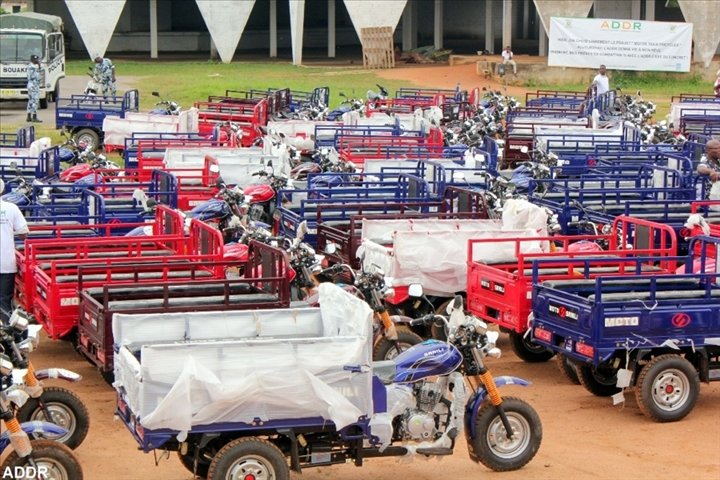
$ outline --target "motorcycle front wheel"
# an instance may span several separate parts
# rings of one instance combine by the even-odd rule
[[[474,421],[476,430],[475,438],[467,442],[471,459],[482,464],[495,471],[511,471],[519,469],[525,465],[536,455],[542,440],[542,425],[538,414],[529,404],[522,400],[514,397],[503,398],[502,405],[513,430],[512,438],[507,437],[506,430],[496,408],[488,399],[481,407]]]
[[[46,418],[46,414],[40,404],[38,399],[30,398],[17,413],[17,417],[20,422],[35,421],[46,421],[61,426],[68,431],[65,435],[35,434],[35,438],[39,438],[56,441],[65,445],[72,449],[77,448],[84,440],[89,430],[89,414],[86,407],[78,396],[70,390],[60,387],[45,387],[40,398],[49,412],[51,418]]]
[[[29,480],[39,478],[46,478],[56,480],[83,480],[83,472],[81,466],[71,450],[64,445],[50,440],[32,440],[32,453],[27,457],[19,457],[15,451],[10,453],[0,467],[0,472],[13,472],[17,471],[22,472],[19,476],[13,476],[17,480]],[[34,460],[34,465],[30,463],[30,459]]]

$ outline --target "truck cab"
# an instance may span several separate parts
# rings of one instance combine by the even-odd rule
[[[58,98],[61,78],[65,77],[65,54],[62,18],[33,12],[25,12],[16,14],[8,14],[0,16],[0,100],[18,100],[27,99],[27,66],[33,53],[40,57],[41,77],[39,105],[41,109],[47,108],[47,103]]]

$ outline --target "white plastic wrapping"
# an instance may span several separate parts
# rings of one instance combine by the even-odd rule
[[[381,268],[387,277],[393,277],[393,285],[422,284],[424,291],[431,294],[449,295],[466,290],[467,278],[467,247],[469,239],[496,238],[533,237],[538,235],[537,231],[529,229],[504,231],[490,230],[462,230],[447,232],[396,232],[392,248],[380,245],[370,240],[364,240],[357,254],[363,256],[363,264],[366,269],[374,264]],[[512,261],[515,257],[514,245],[486,243],[474,245],[473,258],[478,261],[492,262],[501,261]],[[542,252],[542,242],[524,242],[522,252]]]
[[[548,141],[550,141],[552,146],[592,147],[598,138],[604,138],[622,140],[624,135],[623,125],[619,124],[616,128],[608,129],[576,128],[535,127],[535,148],[543,151],[547,150]]]
[[[412,218],[397,218],[395,219],[367,219],[362,222],[361,238],[371,240],[377,243],[383,244],[392,242],[394,233],[400,231],[414,231],[435,232],[444,231],[451,232],[461,230],[501,230],[501,221],[495,220],[461,219]]]
[[[206,154],[218,160],[220,175],[226,184],[245,186],[257,181],[257,177],[253,177],[252,174],[265,168],[269,160],[275,172],[289,172],[288,159],[267,154],[260,148],[236,148],[232,149],[218,147],[214,148],[170,148],[165,151],[164,162],[166,167],[172,169],[195,169],[204,167]],[[181,170],[178,175],[182,176]]]
[[[284,134],[285,136],[292,137],[300,135],[309,138],[315,135],[315,127],[318,125],[325,125],[338,126],[343,125],[339,122],[325,121],[295,120],[284,120],[282,121],[269,121],[267,126],[269,131],[273,131]]]
[[[720,115],[720,104],[716,102],[699,103],[697,102],[672,103],[669,118],[675,128],[679,128],[681,117],[685,115],[700,115],[715,116]]]
[[[422,284],[425,291],[432,294],[451,294],[466,290],[467,277],[467,253],[468,243],[470,239],[529,237],[546,236],[547,215],[543,209],[523,200],[509,200],[504,207],[502,223],[491,220],[453,220],[425,219],[367,220],[363,222],[361,247],[358,251],[365,268],[375,265],[381,268],[387,277],[392,277],[394,285]],[[481,262],[508,262],[516,259],[514,243],[474,243],[473,260]],[[535,253],[549,250],[548,242],[533,241],[523,243],[520,250],[524,253]]]
[[[119,334],[118,340],[136,348],[142,336],[147,335],[154,341],[164,341],[140,347],[140,361],[127,346],[121,345],[115,360],[116,387],[124,394],[124,398],[143,426],[149,429],[167,428],[185,433],[195,425],[223,422],[246,422],[317,417],[333,421],[340,428],[356,421],[360,416],[373,414],[371,373],[367,367],[360,372],[349,370],[348,366],[369,366],[371,362],[372,332],[372,312],[366,304],[331,283],[319,286],[321,307],[317,309],[299,309],[295,315],[286,310],[271,310],[248,312],[253,315],[235,318],[235,312],[224,318],[226,323],[245,323],[253,326],[238,327],[232,333],[256,332],[249,338],[208,339],[190,313],[174,317],[166,316],[165,324],[149,315],[142,319],[118,315],[113,320],[113,330]],[[301,333],[297,339],[271,336],[281,327],[283,313],[287,326]],[[317,332],[320,326],[321,336],[304,336]],[[217,338],[222,338],[224,332],[219,330]],[[142,321],[155,324],[146,327]],[[205,326],[208,331],[217,324]]]
[[[175,115],[164,115],[145,112],[127,112],[124,118],[111,115],[105,117],[103,121],[104,144],[123,147],[125,138],[130,138],[133,132],[175,133],[198,132],[198,111],[195,107]]]

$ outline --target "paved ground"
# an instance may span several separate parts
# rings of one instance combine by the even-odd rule
[[[0,125],[7,125],[24,124],[27,113],[26,111],[27,101],[10,101],[0,103]],[[87,84],[89,77],[85,76],[69,76],[61,80],[61,97],[68,96],[72,94],[79,94],[83,92]],[[55,120],[55,103],[49,103],[47,109],[43,110],[38,110],[38,118],[43,121],[43,126],[51,124],[54,128]],[[120,77],[118,84],[118,91],[124,91],[133,87],[135,81],[135,77]]]

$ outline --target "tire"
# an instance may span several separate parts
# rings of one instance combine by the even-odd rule
[[[189,472],[194,473],[198,477],[203,478],[207,478],[210,465],[210,461],[204,458],[200,457],[198,459],[197,471],[195,471],[194,462],[194,454],[190,452],[184,455],[178,450],[178,457],[181,463]]]
[[[506,431],[496,409],[489,400],[485,401],[474,420],[476,431],[476,437],[468,442],[471,458],[476,461],[495,471],[510,471],[520,469],[530,461],[536,455],[542,440],[542,424],[536,411],[526,402],[515,397],[508,397],[503,400],[503,408],[513,428],[514,434],[512,439],[507,439]]]
[[[50,98],[52,94],[45,94],[47,95],[43,98],[40,98],[38,103],[39,109],[43,110],[48,108],[48,98]]]
[[[76,448],[84,441],[89,429],[89,415],[86,407],[80,399],[73,392],[61,387],[45,387],[41,398],[45,405],[50,411],[52,419],[46,419],[37,399],[31,398],[18,411],[16,416],[19,422],[33,421],[37,420],[46,421],[59,425],[67,429],[68,433],[62,436],[48,435],[41,436],[35,435],[34,438],[50,440],[61,443],[72,449]]]
[[[60,96],[60,80],[58,80],[52,94],[51,99],[52,102],[57,103],[58,100]]]
[[[289,480],[289,470],[287,462],[282,452],[271,442],[254,437],[236,439],[226,444],[213,458],[208,471],[208,480],[230,480],[250,478],[257,480]]]
[[[89,128],[85,128],[79,130],[75,132],[74,137],[76,142],[80,145],[92,144],[92,150],[96,150],[100,145],[100,139],[99,134],[94,130]]]
[[[554,356],[554,352],[551,351],[542,346],[533,343],[524,335],[513,331],[509,333],[511,343],[511,347],[513,351],[519,358],[528,363],[537,363],[549,361]]]
[[[373,360],[378,361],[391,360],[396,357],[398,353],[393,342],[389,341],[385,336],[381,336],[374,347],[373,354]],[[401,351],[405,351],[409,348],[422,342],[422,338],[404,326],[396,326],[398,337],[398,341]]]
[[[32,440],[32,445],[33,451],[30,457],[20,458],[15,451],[11,452],[0,467],[0,472],[13,471],[15,467],[22,467],[27,466],[31,456],[34,461],[39,470],[43,467],[48,468],[50,474],[48,478],[55,480],[83,480],[83,474],[82,469],[72,450],[62,444],[48,440]]]
[[[666,354],[654,358],[647,364],[643,368],[639,374],[635,391],[637,403],[643,413],[658,422],[670,422],[677,421],[685,417],[694,407],[699,395],[700,383],[698,372],[688,360],[675,354]]]
[[[557,354],[556,357],[557,366],[563,377],[570,381],[571,383],[576,385],[580,385],[580,381],[578,377],[576,364],[565,355],[563,354]]]
[[[608,397],[620,392],[620,388],[616,387],[617,380],[616,371],[611,372],[607,369],[599,370],[596,367],[588,365],[576,365],[576,372],[581,385],[594,395],[604,397]]]

